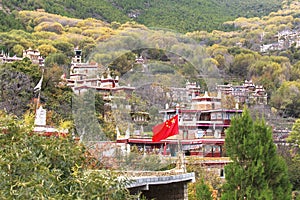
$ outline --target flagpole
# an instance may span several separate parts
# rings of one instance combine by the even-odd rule
[[[37,106],[37,110],[39,108],[40,102],[40,95],[41,91],[40,89],[38,93]]]
[[[42,70],[42,75],[40,80],[36,86],[35,86],[34,90],[37,90],[38,92],[38,98],[37,99],[35,113],[36,111],[39,107],[40,103],[41,90],[43,78],[44,70]]]
[[[179,112],[180,106],[178,103],[176,106],[176,115],[178,115],[178,135],[177,139],[178,143],[178,160],[179,164],[178,168],[183,170],[183,172],[186,172],[185,162],[184,157],[183,150],[182,152],[181,140],[179,132]]]
[[[40,103],[40,96],[41,90],[38,91],[38,96],[36,106],[36,111],[39,107]]]

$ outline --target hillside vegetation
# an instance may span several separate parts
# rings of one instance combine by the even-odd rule
[[[59,14],[65,16],[79,18],[83,19],[84,18],[95,18],[104,20],[110,22],[115,21],[124,22],[130,19],[126,15],[117,9],[110,3],[108,1],[102,0],[49,0],[51,1],[46,0],[32,1],[28,0],[22,1],[24,0],[6,0],[2,2],[3,6],[6,10],[10,11],[17,10],[32,10],[43,9],[47,12],[55,14]]]
[[[275,42],[277,31],[299,29],[299,8],[298,3],[294,3],[289,6],[261,18],[240,18],[224,23],[224,26],[235,26],[237,30],[228,32],[216,31],[209,32],[203,31],[197,31],[186,34],[186,38],[178,37],[173,33],[150,30],[145,26],[132,22],[122,24],[114,22],[110,24],[97,19],[76,19],[44,12],[28,11],[20,11],[17,18],[24,24],[25,30],[14,30],[0,33],[1,39],[1,49],[13,55],[21,56],[24,49],[37,48],[44,57],[48,57],[47,62],[64,66],[68,65],[68,58],[73,55],[73,49],[77,47],[83,50],[84,58],[89,56],[90,60],[108,66],[118,75],[122,75],[132,68],[135,56],[143,54],[149,59],[156,59],[156,63],[150,64],[165,73],[163,80],[168,80],[169,73],[176,70],[188,79],[192,79],[202,84],[204,81],[197,77],[191,77],[191,74],[195,74],[195,67],[215,66],[226,82],[231,82],[233,77],[235,81],[240,82],[251,79],[257,84],[262,84],[269,94],[269,103],[283,115],[296,117],[300,116],[299,110],[300,104],[294,91],[300,89],[298,82],[300,75],[299,49],[294,47],[289,49],[262,54],[258,52],[261,44]],[[189,47],[187,38],[191,38],[198,42],[206,45],[206,52],[210,58],[200,58],[202,50]],[[166,53],[159,48],[176,53],[191,60],[201,60],[197,63],[183,62],[175,59],[173,55]],[[130,46],[137,51],[124,54],[125,46]],[[151,45],[156,49],[146,51],[138,48]],[[149,35],[149,41],[143,40],[143,34]],[[107,49],[113,49],[113,52],[107,52]],[[61,53],[64,57],[56,57]],[[104,42],[111,38],[108,43]],[[66,67],[62,71],[67,71]]]
[[[234,19],[238,17],[258,17],[266,15],[281,8],[282,0],[250,0],[246,2],[238,0],[232,0],[228,1],[220,0],[191,0],[187,1],[181,0],[157,0],[153,1],[145,0],[61,0],[52,1],[54,0],[25,1],[17,0],[6,0],[2,2],[4,9],[8,11],[19,10],[30,10],[43,9],[47,12],[75,18],[94,18],[103,20],[107,22],[111,22],[116,21],[122,23],[131,20],[141,23],[149,27],[153,27],[166,28],[182,32],[201,30],[211,31],[215,29],[226,30],[222,25],[223,22]]]
[[[157,0],[153,1],[145,0],[111,0],[114,4],[121,8],[125,13],[130,15],[138,22],[144,24],[149,27],[170,28],[168,29],[176,30],[183,32],[197,30],[202,30],[211,31],[215,29],[223,29],[222,24],[223,22],[234,19],[238,17],[252,17],[256,16],[258,17],[266,15],[273,11],[277,11],[281,6],[281,0],[264,0],[260,1],[254,0],[245,1],[235,0],[226,1],[220,0],[191,0],[187,1],[183,0]]]
[[[16,17],[15,13],[13,14],[7,14],[4,12],[0,10],[0,19],[1,17],[0,26],[0,31],[8,31],[14,29],[24,29],[24,28],[20,20],[16,19]]]
[[[242,84],[245,79],[252,80],[257,85],[263,85],[268,94],[268,103],[271,107],[270,113],[286,117],[300,118],[300,48],[294,44],[284,49],[262,53],[259,51],[262,44],[268,44],[277,42],[276,34],[281,31],[289,30],[298,32],[300,25],[300,5],[298,1],[294,1],[289,4],[285,4],[283,8],[260,17],[245,18],[241,17],[224,22],[222,26],[226,31],[215,30],[211,31],[198,30],[189,32],[184,35],[165,30],[150,29],[146,26],[133,21],[121,23],[117,22],[108,23],[108,19],[102,20],[92,18],[82,19],[69,17],[57,14],[52,14],[42,11],[14,11],[2,21],[3,27],[0,33],[0,51],[4,50],[6,54],[22,56],[22,51],[29,48],[38,49],[45,58],[45,69],[41,97],[41,104],[48,110],[47,124],[62,127],[66,123],[73,127],[74,119],[72,115],[72,101],[73,91],[62,82],[61,75],[69,71],[70,61],[76,47],[83,50],[84,62],[96,62],[111,69],[112,75],[120,75],[120,81],[124,80],[127,72],[135,72],[137,67],[142,72],[143,65],[136,66],[135,60],[137,56],[143,55],[149,68],[153,75],[157,75],[157,82],[163,85],[168,81],[174,87],[186,80],[195,81],[201,85],[201,89],[206,90],[206,81],[198,71],[205,69],[209,71],[215,68],[224,83],[235,83]],[[20,117],[27,112],[34,113],[33,89],[42,75],[37,65],[32,64],[28,58],[21,61],[0,65],[0,87],[2,91],[0,95],[0,109]],[[140,87],[136,93],[141,95],[132,99],[131,104],[140,106],[138,110],[147,111],[153,116],[158,113],[159,107],[166,104],[168,99],[163,90],[151,90],[146,87]],[[104,111],[104,103],[101,96],[96,96],[95,106],[98,119],[106,135],[110,138],[114,139],[116,135],[115,129],[117,121],[120,128],[121,120],[112,119],[107,125],[99,115]],[[294,189],[299,189],[299,160],[295,164],[291,159],[289,169]],[[129,83],[148,81],[148,74],[138,73],[130,78]],[[123,9],[121,4],[115,1],[113,5],[120,9],[125,22],[130,19],[122,13],[132,12],[129,7]],[[43,0],[38,1],[26,1],[19,5],[39,5],[33,8],[42,7]],[[86,120],[95,115],[94,109],[79,117]],[[19,1],[4,1],[12,5],[18,5]],[[175,71],[180,75],[180,79],[173,76]],[[90,102],[83,99],[86,105],[93,106]],[[156,123],[155,118],[151,118],[152,126]],[[278,127],[279,121],[274,121],[274,127]],[[72,16],[75,12],[65,13]],[[90,121],[83,121],[89,126]],[[91,126],[91,130],[98,128]],[[9,9],[5,8],[6,15]]]

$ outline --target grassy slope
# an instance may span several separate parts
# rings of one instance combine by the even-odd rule
[[[241,16],[248,17],[259,16],[266,15],[273,11],[277,11],[281,5],[281,0],[251,0],[247,1],[233,0],[147,0],[54,0],[25,1],[23,0],[7,0],[2,2],[3,6],[11,10],[19,9],[34,10],[38,8],[43,8],[46,12],[53,13],[76,18],[86,18],[91,17],[104,20],[110,22],[115,21],[124,22],[130,20],[129,15],[134,13],[137,17],[134,20],[147,26],[152,27],[169,28],[177,31],[184,32],[198,30],[206,30],[211,31],[215,29],[222,29],[221,24],[226,21],[234,19]]]

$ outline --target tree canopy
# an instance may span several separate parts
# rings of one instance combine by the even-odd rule
[[[293,185],[293,189],[295,190],[299,190],[300,186],[300,172],[299,168],[300,164],[300,152],[299,148],[300,140],[300,119],[297,119],[294,124],[290,133],[287,139],[287,140],[290,144],[288,150],[286,158],[288,164],[289,174],[291,182]]]
[[[46,137],[32,132],[33,124],[33,116],[29,114],[25,115],[24,119],[19,119],[14,116],[0,112],[0,125],[1,129],[0,138],[0,144],[2,147],[0,151],[0,175],[1,181],[0,186],[0,198],[3,199],[132,199],[126,187],[128,181],[117,178],[117,175],[111,172],[103,170],[94,170],[90,164],[92,160],[87,157],[88,154],[83,145],[77,143],[70,137]]]
[[[232,119],[231,126],[226,130],[225,148],[227,154],[233,162],[225,166],[225,172],[226,182],[223,187],[224,191],[222,195],[222,199],[279,199],[291,199],[291,185],[288,178],[287,167],[283,159],[277,155],[276,148],[272,138],[272,130],[265,123],[263,119],[257,119],[255,122],[251,117],[248,109],[244,109],[242,115]]]
[[[298,118],[300,115],[299,109],[300,102],[299,98],[300,92],[300,83],[297,81],[285,81],[274,94],[271,99],[271,102],[274,107],[280,110],[282,115],[286,117],[287,116],[292,116]]]
[[[263,1],[250,0],[246,2],[242,2],[238,0],[225,1],[217,0],[191,0],[188,2],[184,1],[162,0],[151,1],[145,0],[114,0],[110,1],[106,0],[97,1],[93,0],[61,0],[51,1],[47,0],[31,1],[22,1],[21,5],[18,0],[6,0],[1,5],[8,10],[30,10],[43,9],[47,12],[55,14],[59,14],[64,16],[80,18],[95,18],[103,20],[110,23],[115,21],[122,23],[132,20],[144,24],[149,27],[154,27],[167,28],[182,32],[201,30],[211,31],[215,29],[232,30],[235,26],[225,26],[221,24],[226,21],[232,20],[238,17],[255,17],[267,15],[272,12],[276,11],[281,8],[281,1],[277,0],[261,0]]]

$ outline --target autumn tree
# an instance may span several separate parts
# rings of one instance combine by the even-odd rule
[[[19,57],[21,57],[23,55],[24,47],[22,45],[18,44],[17,44],[12,48],[14,49],[12,49],[15,55]]]
[[[249,69],[248,76],[254,81],[258,84],[263,85],[264,87],[267,91],[269,95],[277,89],[284,81],[288,81],[292,75],[292,71],[290,62],[289,62],[288,58],[281,56],[264,56],[252,63]]]
[[[229,54],[227,48],[223,46],[217,45],[216,44],[212,46],[207,48],[208,53],[213,59],[217,61],[216,66],[217,64],[218,69],[223,70],[223,69],[227,69],[230,65],[233,59],[233,56]]]
[[[288,166],[291,183],[293,184],[293,189],[295,190],[299,190],[300,186],[300,172],[299,168],[300,164],[300,151],[299,147],[300,143],[300,119],[297,119],[293,126],[292,130],[287,139],[287,141],[292,145],[288,145],[294,147],[291,149],[289,149],[289,155],[287,156],[292,157]]]
[[[38,48],[40,52],[41,56],[46,57],[52,53],[56,53],[57,51],[57,49],[50,44],[43,44],[39,46],[38,47]]]
[[[272,94],[271,101],[271,105],[280,111],[280,112],[283,116],[287,116],[298,117],[300,116],[300,97],[300,83],[297,81],[285,81],[273,95]]]
[[[224,191],[222,195],[222,199],[276,199],[291,199],[291,185],[288,178],[287,167],[283,159],[277,155],[276,148],[272,138],[272,131],[270,127],[268,127],[262,119],[253,120],[250,115],[248,110],[245,108],[241,116],[232,119],[231,124],[226,133],[225,146],[228,156],[231,158],[232,162],[225,167],[226,181],[223,187]]]
[[[229,94],[226,95],[225,94],[221,100],[222,106],[224,108],[226,108],[231,109],[236,108],[236,102],[237,104],[236,100],[235,100],[233,95]]]
[[[291,80],[296,80],[300,79],[300,61],[299,61],[293,65],[291,71]]]
[[[1,147],[0,154],[0,176],[1,180],[0,187],[0,198],[3,199],[116,199],[132,199],[126,187],[127,179],[118,179],[117,174],[103,170],[94,171],[89,169],[89,163],[85,157],[86,152],[85,147],[77,143],[70,137],[45,137],[32,132],[33,126],[33,115],[27,115],[23,119],[19,119],[14,116],[5,114],[4,112],[0,112],[0,143]]]
[[[249,68],[252,63],[255,62],[256,58],[256,55],[253,53],[248,53],[246,54],[243,53],[235,55],[234,60],[232,66],[229,68],[229,72],[235,75],[237,75],[243,78],[246,78],[248,73]]]
[[[220,177],[218,171],[214,170],[207,170],[204,166],[200,165],[199,164],[199,158],[190,157],[187,166],[187,171],[190,172],[194,172],[196,180],[195,183],[190,183],[188,186],[188,195],[189,199],[194,200],[202,199],[205,200],[209,200],[214,198],[214,192],[220,191],[223,183],[223,181]]]
[[[297,145],[300,145],[300,119],[297,119],[293,126],[291,133],[289,134],[288,141],[293,143]]]

